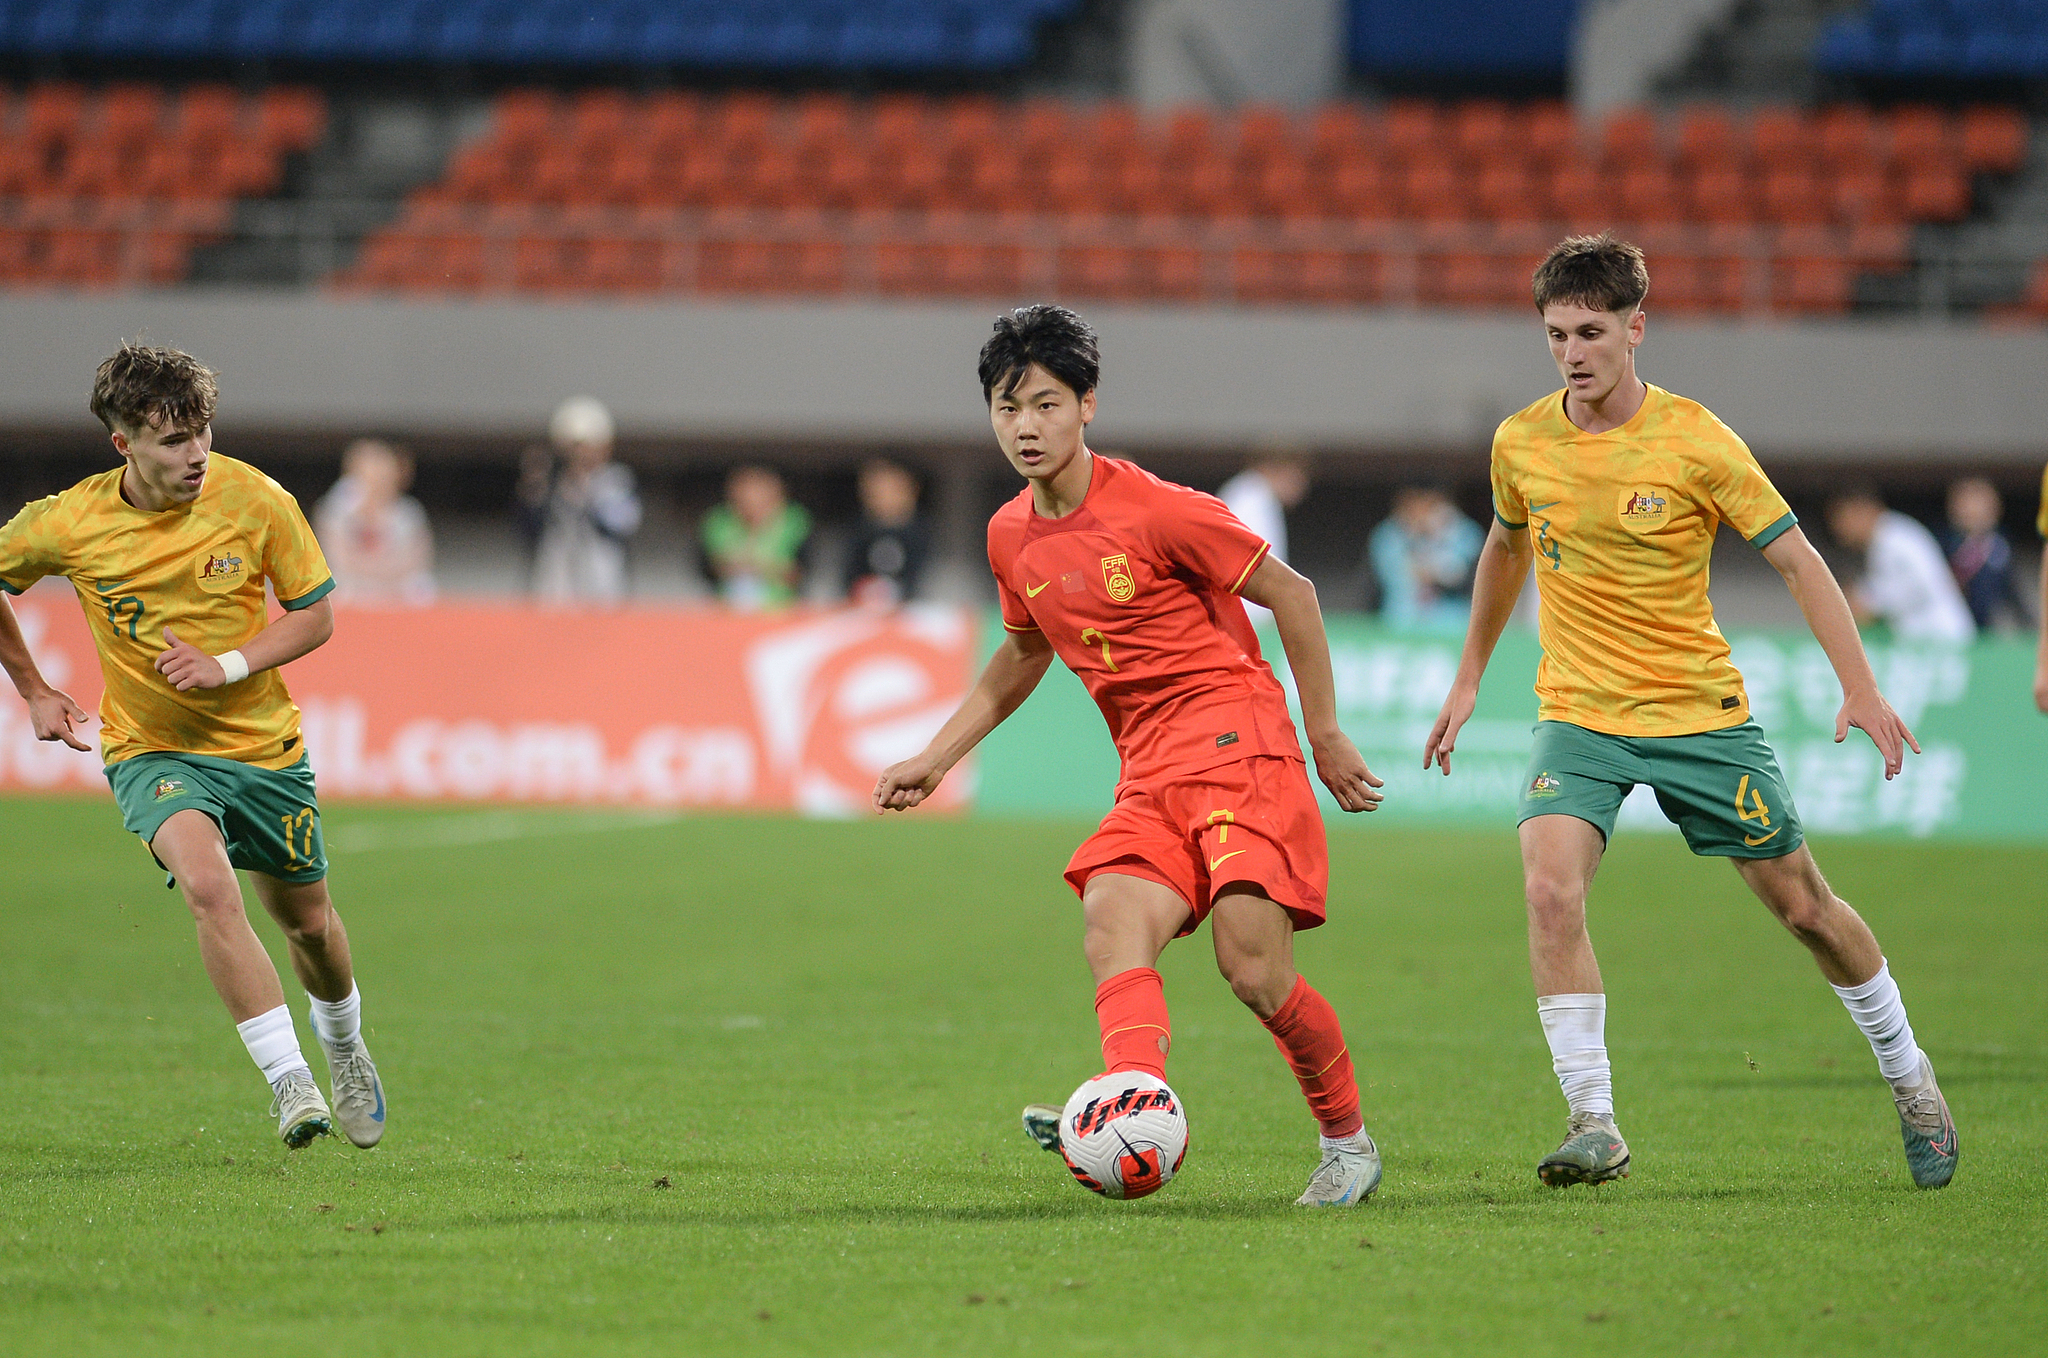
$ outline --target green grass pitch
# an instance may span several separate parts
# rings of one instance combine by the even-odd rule
[[[1171,947],[1164,964],[1178,1035],[1171,1073],[1194,1129],[1183,1175],[1158,1197],[1128,1205],[1092,1199],[1016,1128],[1022,1102],[1062,1098],[1098,1060],[1075,905],[1057,876],[1083,825],[902,819],[883,824],[639,817],[623,813],[335,808],[329,815],[335,890],[355,940],[371,1036],[392,1100],[390,1135],[369,1154],[332,1140],[291,1156],[276,1141],[264,1090],[201,974],[183,909],[105,803],[8,799],[0,815],[0,1351],[24,1355],[993,1354],[1998,1354],[2036,1351],[2048,1329],[2048,1174],[2048,850],[1820,843],[1821,865],[1877,927],[1961,1123],[1963,1168],[1942,1194],[1911,1188],[1890,1103],[1867,1047],[1812,967],[1721,863],[1692,860],[1673,836],[1623,838],[1596,883],[1591,914],[1613,1001],[1609,1035],[1635,1176],[1605,1189],[1544,1190],[1532,1172],[1564,1122],[1527,986],[1513,835],[1341,828],[1334,836],[1334,923],[1301,941],[1301,965],[1344,1016],[1387,1178],[1367,1209],[1313,1214],[1290,1205],[1314,1163],[1313,1126],[1271,1041],[1216,977],[1205,934]]]

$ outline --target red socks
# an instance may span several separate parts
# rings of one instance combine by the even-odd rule
[[[1324,1136],[1335,1138],[1348,1137],[1361,1129],[1360,1100],[1353,1067],[1334,1009],[1301,977],[1286,1001],[1265,1024],[1297,1078]]]
[[[1353,1067],[1336,1014],[1325,999],[1299,977],[1284,1006],[1265,1023],[1298,1080],[1324,1135],[1334,1138],[1350,1136],[1362,1127],[1359,1095]],[[1150,967],[1127,970],[1103,982],[1095,993],[1105,1071],[1142,1070],[1163,1079],[1170,1040],[1170,1023],[1160,974]]]
[[[1105,1073],[1136,1068],[1164,1079],[1165,1056],[1170,1045],[1170,1023],[1160,974],[1150,967],[1127,970],[1104,981],[1096,992],[1096,1006],[1101,1032]]]

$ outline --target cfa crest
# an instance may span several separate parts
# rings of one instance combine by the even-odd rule
[[[1624,491],[1618,506],[1618,516],[1623,526],[1637,532],[1663,527],[1669,520],[1670,510],[1668,497],[1660,490],[1637,488]]]
[[[186,789],[181,779],[162,777],[154,784],[152,800],[159,801],[184,794]]]
[[[210,552],[201,558],[196,569],[196,581],[202,590],[215,594],[225,593],[239,586],[247,579],[248,573],[244,558],[227,551],[216,554]]]
[[[1559,796],[1562,790],[1562,782],[1546,770],[1538,773],[1525,794],[1526,799],[1541,799]]]
[[[1136,593],[1136,585],[1130,569],[1127,553],[1104,557],[1101,562],[1107,593],[1112,600],[1118,603],[1128,602]]]

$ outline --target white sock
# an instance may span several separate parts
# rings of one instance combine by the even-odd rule
[[[352,983],[351,991],[343,1000],[328,1002],[308,995],[312,1027],[323,1046],[330,1048],[346,1047],[356,1039],[360,1031],[360,1009],[361,999],[359,989]]]
[[[1897,1086],[1916,1077],[1922,1060],[1898,987],[1890,973],[1887,959],[1873,978],[1855,987],[1833,987],[1859,1028],[1869,1041],[1885,1079]]]
[[[311,1071],[301,1051],[288,1006],[282,1005],[235,1025],[255,1063],[274,1087],[286,1076],[295,1071]]]
[[[1604,1042],[1605,994],[1559,994],[1538,997],[1539,1016],[1553,1056],[1553,1066],[1572,1114],[1593,1114],[1612,1121],[1614,1114],[1610,1064]]]
[[[1347,1137],[1335,1138],[1319,1134],[1319,1148],[1324,1151],[1335,1150],[1342,1150],[1354,1152],[1364,1152],[1372,1142],[1362,1126],[1361,1129]]]

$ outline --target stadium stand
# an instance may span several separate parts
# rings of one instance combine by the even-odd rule
[[[295,0],[201,0],[197,3],[152,3],[148,0],[0,0],[0,50],[35,55],[202,57],[231,60],[556,66],[737,67],[757,69],[984,70],[1018,67],[1031,57],[1038,25],[1074,11],[1080,0],[688,0],[656,6],[633,0],[353,0],[311,5]]]
[[[1972,209],[1974,176],[2011,174],[2027,160],[2030,127],[2015,109],[1729,108],[1701,106],[1668,116],[1634,108],[1585,126],[1563,104],[1400,100],[1377,112],[1347,101],[1297,116],[1273,107],[1146,116],[1125,105],[961,98],[654,94],[519,90],[498,99],[489,132],[460,148],[440,181],[412,193],[398,221],[371,238],[341,287],[411,291],[690,292],[1001,296],[1027,291],[1123,300],[1480,306],[1521,305],[1530,266],[1561,229],[1627,228],[1659,257],[1659,301],[1674,310],[1829,313],[1847,309],[1858,271],[1898,271],[1909,263],[1912,224],[1959,220]]]
[[[1838,16],[1824,27],[1815,51],[1816,65],[1823,71],[1846,76],[1976,79],[2048,79],[2048,0],[1879,0],[1860,12]]]
[[[279,183],[287,154],[306,150],[318,140],[325,122],[324,100],[314,91],[279,86],[248,99],[225,87],[198,84],[174,95],[148,84],[120,84],[95,94],[76,84],[51,81],[17,93],[0,88],[0,284],[94,286],[174,282],[185,275],[192,249],[220,236],[229,224],[234,199],[270,194]]]

